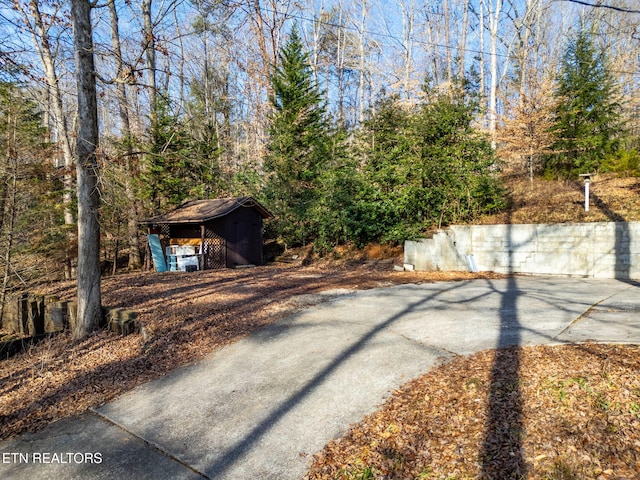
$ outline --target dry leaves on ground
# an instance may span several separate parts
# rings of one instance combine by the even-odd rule
[[[640,179],[636,177],[620,177],[614,174],[596,175],[592,180],[590,188],[590,209],[587,213],[584,208],[584,184],[583,180],[559,181],[537,178],[532,182],[522,176],[505,179],[509,192],[510,205],[507,211],[482,217],[477,223],[491,224],[502,223],[512,223],[516,224],[531,223],[597,222],[610,221],[640,221]]]
[[[526,347],[482,352],[469,357],[458,357],[400,388],[381,409],[350,429],[344,437],[329,444],[315,458],[307,479],[598,479],[639,479],[640,473],[640,346],[627,346],[586,344],[574,346]]]
[[[377,478],[457,478],[607,479],[640,478],[640,347],[584,345],[572,347],[534,347],[485,352],[446,363],[400,389],[384,408],[356,425],[344,438],[331,443],[317,457],[308,478],[356,479]],[[143,332],[124,338],[102,330],[75,344],[66,334],[53,337],[17,357],[2,361],[0,377],[0,438],[7,438],[24,431],[34,431],[58,419],[78,413],[112,399],[139,384],[159,377],[180,365],[193,361],[298,309],[321,299],[315,294],[330,289],[360,289],[415,282],[470,279],[475,276],[465,273],[424,273],[392,272],[390,264],[372,264],[349,268],[311,268],[272,266],[246,270],[207,271],[188,274],[132,274],[107,278],[103,284],[104,304],[138,310]],[[75,295],[72,284],[63,284],[49,290],[69,300]]]
[[[300,308],[323,300],[316,293],[331,289],[361,289],[403,283],[437,280],[457,280],[475,278],[471,273],[427,273],[393,272],[391,263],[371,263],[350,268],[320,268],[285,266],[270,266],[251,269],[207,271],[191,273],[138,273],[106,278],[103,283],[103,305],[135,309],[140,315],[141,333],[123,337],[104,331],[96,332],[80,342],[73,342],[68,335],[58,335],[36,345],[16,357],[0,361],[0,438],[7,438],[21,432],[37,430],[58,419],[84,412],[88,407],[102,404],[140,384],[159,377],[179,366],[195,360]],[[64,299],[72,299],[75,295],[74,284],[68,283],[51,286],[46,293],[54,293]]]

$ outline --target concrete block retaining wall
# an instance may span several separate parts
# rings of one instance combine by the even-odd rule
[[[599,223],[454,226],[435,234],[433,238],[405,242],[404,255],[405,264],[413,265],[416,270],[465,270],[492,271],[500,273],[511,273],[565,275],[601,278],[640,279],[640,222],[597,222]]]

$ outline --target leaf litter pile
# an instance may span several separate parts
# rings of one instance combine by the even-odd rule
[[[446,363],[399,389],[381,410],[368,417],[316,455],[307,479],[414,479],[513,478],[568,479],[640,479],[640,348],[635,346],[609,346],[591,344],[579,346],[535,347],[483,352]],[[372,263],[349,268],[281,266],[190,273],[130,274],[106,278],[103,282],[103,305],[129,308],[139,313],[141,332],[123,337],[101,330],[76,343],[66,334],[54,336],[18,355],[0,362],[0,439],[41,428],[58,419],[71,416],[111,400],[139,384],[158,378],[179,366],[196,360],[293,312],[328,298],[320,292],[373,288],[398,284],[500,277],[494,274],[393,272],[389,263]],[[44,291],[72,300],[75,294],[73,284],[59,284]]]
[[[351,428],[343,438],[333,441],[316,456],[306,479],[576,479],[640,479],[640,346],[584,344],[567,346],[509,348],[496,351],[486,351],[467,357],[458,357],[401,387],[382,408]]]

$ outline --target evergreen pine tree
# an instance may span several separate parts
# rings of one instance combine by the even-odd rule
[[[159,97],[157,104],[156,121],[154,128],[145,170],[142,176],[141,190],[145,198],[150,200],[151,211],[160,211],[169,207],[178,205],[187,200],[216,197],[220,188],[219,151],[215,135],[215,130],[208,119],[200,117],[199,133],[195,128],[188,129],[177,115],[172,112],[170,106],[163,97]]]
[[[555,154],[549,158],[547,169],[566,174],[585,173],[597,169],[604,158],[618,149],[621,129],[621,119],[620,106],[616,101],[616,92],[615,81],[610,72],[606,55],[595,47],[592,33],[583,28],[569,43],[563,56],[556,95],[558,102],[556,113],[557,126],[553,129],[558,138],[554,146]]]
[[[330,137],[322,95],[314,81],[308,61],[308,55],[304,48],[296,26],[294,26],[288,40],[279,53],[280,66],[275,69],[271,79],[273,91],[270,99],[273,109],[271,117],[269,149],[265,161],[265,168],[270,175],[266,190],[267,201],[277,218],[274,227],[287,244],[302,244],[313,239],[314,229],[308,214],[318,194],[318,180],[328,162]]]
[[[30,100],[28,94],[18,86],[0,80],[0,271],[17,273],[15,280],[23,281],[44,276],[44,271],[58,269],[67,257],[67,253],[75,255],[72,251],[74,246],[68,242],[67,227],[64,223],[64,212],[59,200],[62,196],[62,170],[54,170],[51,159],[55,154],[54,146],[44,141],[46,131],[42,124],[41,112],[36,104]],[[10,287],[14,279],[13,274],[4,278],[4,288]]]
[[[499,210],[504,207],[503,188],[496,175],[495,159],[489,139],[473,126],[478,109],[477,98],[459,86],[455,95],[443,94],[427,88],[428,102],[409,111],[394,97],[385,99],[377,105],[375,115],[365,123],[362,148],[367,160],[363,167],[364,187],[353,206],[350,227],[358,244],[369,241],[401,242],[409,238],[422,236],[425,230],[453,223],[471,221],[479,215]]]

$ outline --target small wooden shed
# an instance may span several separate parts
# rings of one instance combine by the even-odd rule
[[[271,213],[252,197],[237,197],[190,201],[165,214],[140,222],[148,226],[150,234],[159,234],[167,253],[167,260],[171,270],[177,270],[171,260],[186,260],[186,256],[197,257],[197,268],[202,269],[233,268],[245,265],[262,265],[263,238],[262,234],[263,220],[274,217]]]

